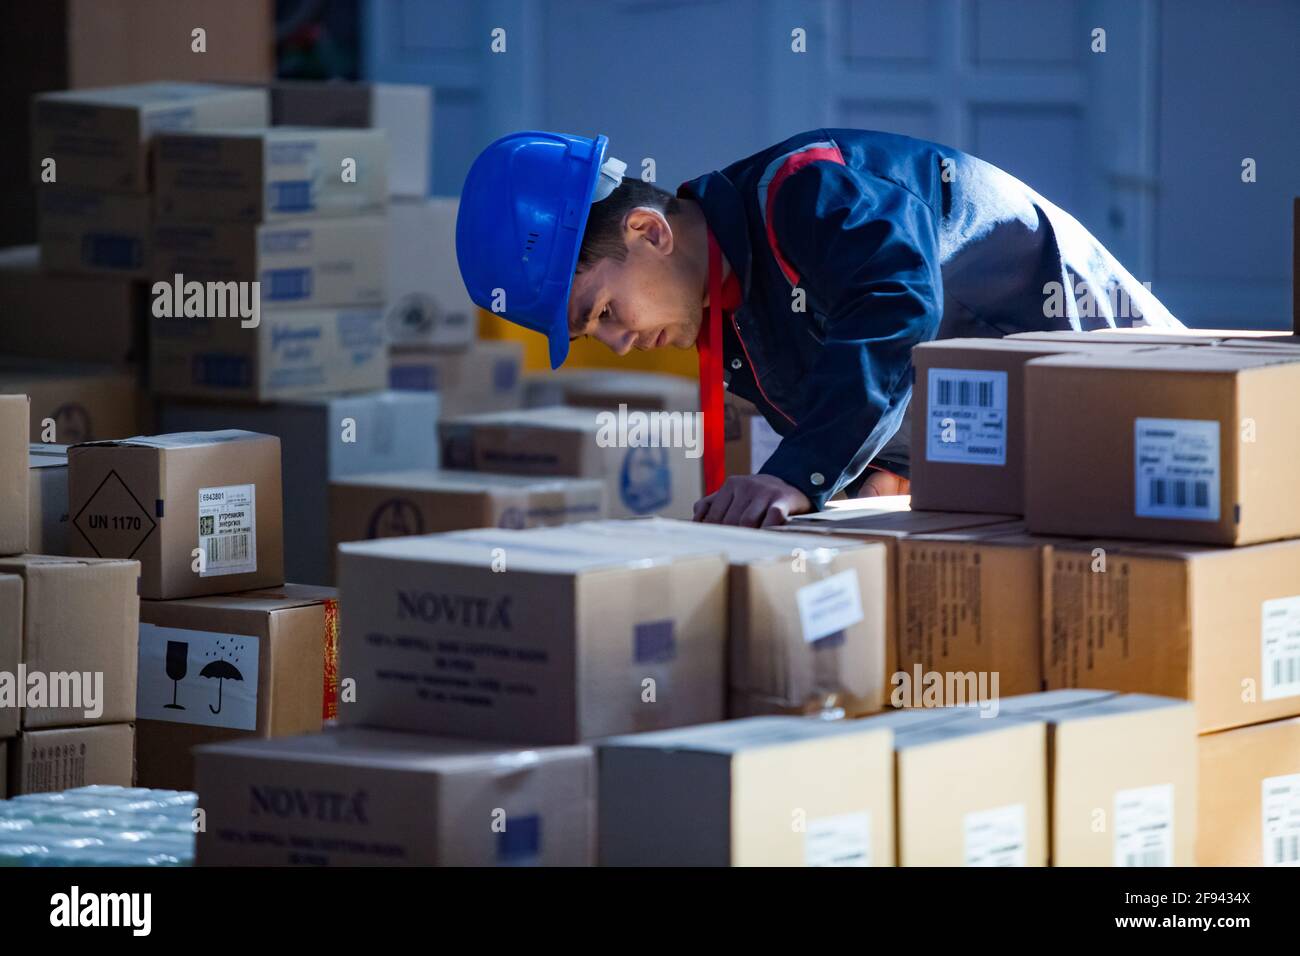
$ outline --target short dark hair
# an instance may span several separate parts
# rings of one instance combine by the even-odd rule
[[[592,205],[580,249],[578,268],[589,267],[605,257],[623,261],[626,257],[626,246],[621,227],[628,212],[638,207],[652,208],[667,216],[678,213],[679,203],[674,195],[654,185],[636,178],[625,177],[608,197]]]

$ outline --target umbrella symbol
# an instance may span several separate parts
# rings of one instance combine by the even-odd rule
[[[217,659],[206,664],[200,672],[200,677],[218,679],[219,683],[218,703],[214,709],[210,704],[209,709],[215,714],[220,713],[221,707],[223,682],[227,679],[243,681],[244,677],[234,665],[224,659]]]

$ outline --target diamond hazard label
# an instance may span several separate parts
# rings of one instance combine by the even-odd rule
[[[135,496],[114,469],[108,474],[74,519],[74,525],[99,557],[132,558],[154,530],[157,525],[150,513]]]

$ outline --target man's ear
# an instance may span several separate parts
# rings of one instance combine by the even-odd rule
[[[662,255],[668,255],[673,251],[674,239],[672,230],[664,215],[657,210],[647,207],[636,207],[627,214],[624,221],[624,236],[629,247],[638,242],[648,243],[648,248]]]

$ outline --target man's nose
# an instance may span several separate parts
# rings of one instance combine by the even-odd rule
[[[599,327],[594,333],[596,338],[619,356],[627,355],[631,350],[635,341],[635,334],[628,331],[610,327]]]

